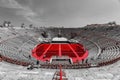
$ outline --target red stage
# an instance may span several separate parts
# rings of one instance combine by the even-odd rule
[[[36,58],[37,60],[46,61],[50,61],[51,57],[54,56],[59,56],[60,57],[65,56],[69,56],[72,60],[73,62],[77,62],[82,60],[83,59],[87,58],[88,54],[88,51],[84,49],[83,45],[76,43],[44,43],[37,45],[32,51],[32,56]]]

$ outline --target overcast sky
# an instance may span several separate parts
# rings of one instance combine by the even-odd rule
[[[101,23],[106,23],[110,21],[115,21],[120,24],[120,4],[119,0],[0,0],[0,23],[1,23],[5,20],[10,20],[15,25],[21,26],[19,25],[24,22],[24,23],[29,24],[31,23],[34,24],[42,26],[57,26],[74,27],[79,27],[84,26],[88,24]]]

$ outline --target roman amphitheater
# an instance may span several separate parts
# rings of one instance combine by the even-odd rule
[[[54,76],[55,72],[59,70],[60,66],[58,65],[61,65],[63,71],[65,72],[67,79],[61,79],[64,80],[120,80],[120,29],[120,25],[118,25],[114,23],[107,23],[105,24],[93,24],[80,28],[69,28],[59,27],[61,28],[53,27],[48,27],[50,28],[42,27],[19,27],[1,26],[0,29],[0,80],[62,80],[60,79],[55,79]]]

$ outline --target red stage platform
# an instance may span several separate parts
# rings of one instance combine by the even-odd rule
[[[82,60],[83,59],[87,58],[88,54],[88,51],[84,49],[83,45],[82,45],[78,43],[44,43],[37,45],[32,51],[32,56],[36,58],[37,60],[44,61],[50,61],[51,57],[53,56],[57,56],[62,57],[63,56],[67,56],[71,58],[73,62],[78,62]]]

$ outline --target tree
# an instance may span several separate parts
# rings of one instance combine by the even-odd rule
[[[25,24],[23,22],[21,25],[21,28],[25,28]]]
[[[30,23],[29,28],[32,28],[33,26],[33,24],[31,24]]]

